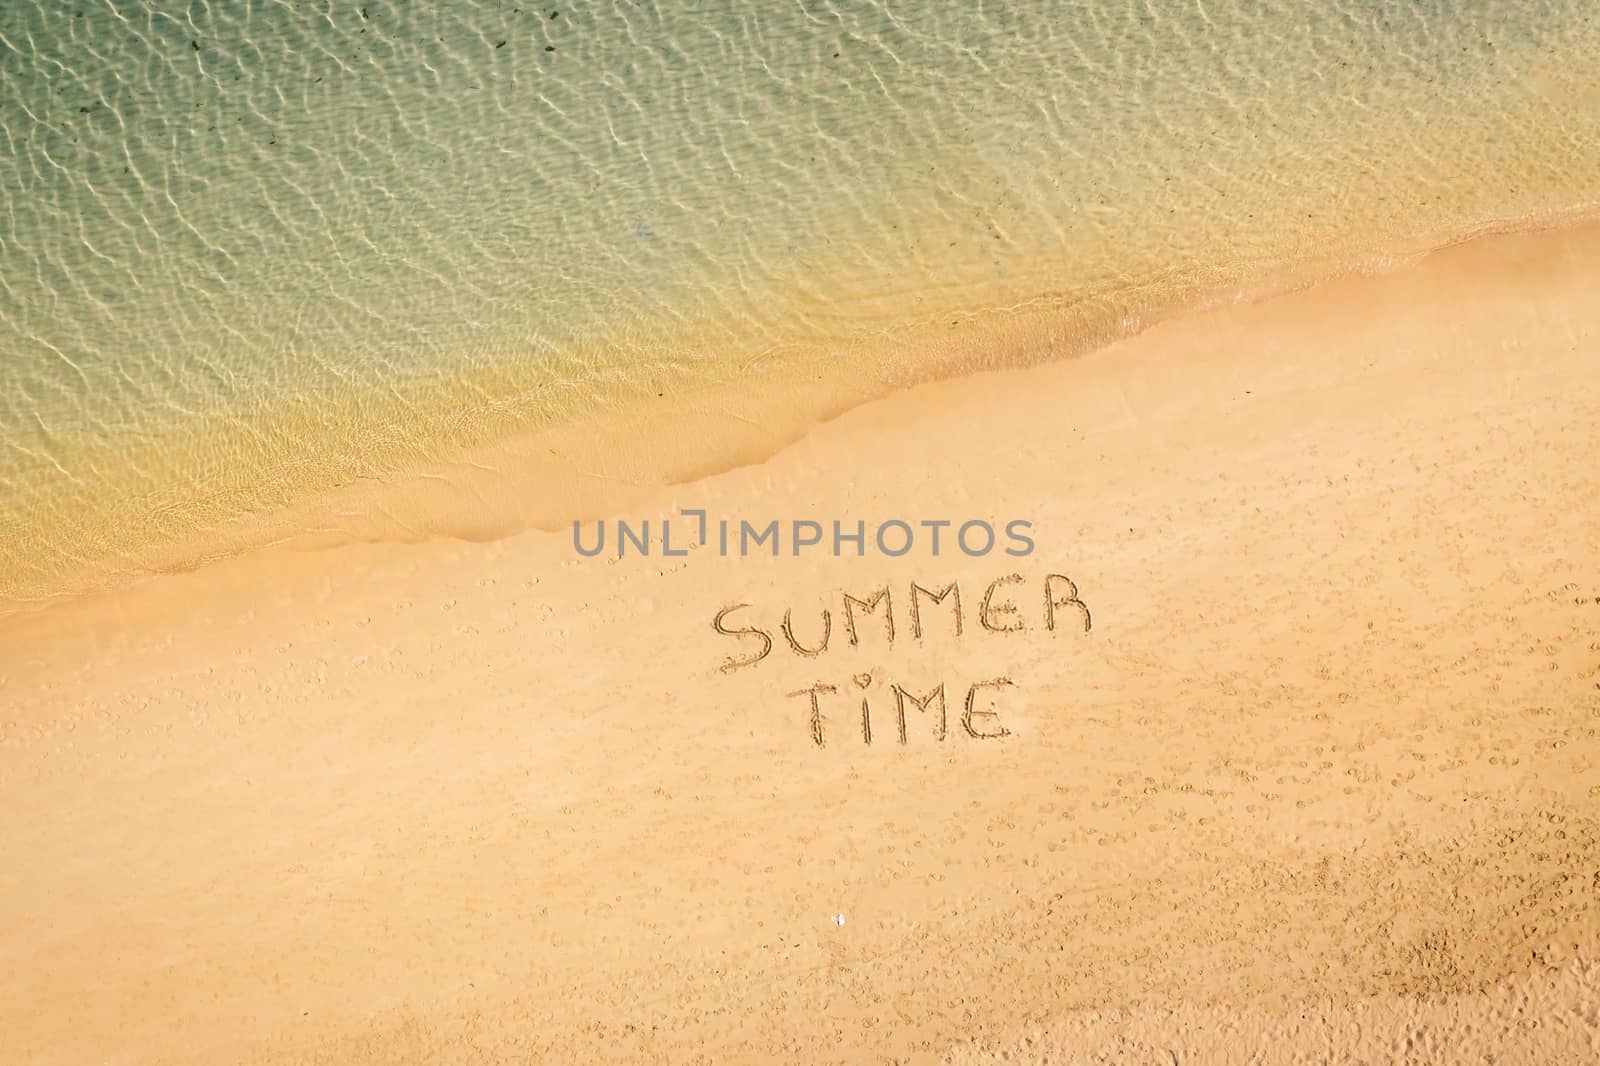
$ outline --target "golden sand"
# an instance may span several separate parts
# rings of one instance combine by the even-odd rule
[[[1038,550],[1026,558],[960,556],[579,558],[568,531],[263,551],[0,624],[0,1060],[305,1063],[684,1061],[1578,1062],[1600,1055],[1594,967],[1600,944],[1600,323],[1598,231],[1580,228],[1464,244],[1395,272],[1171,320],[1080,359],[917,387],[849,411],[761,463],[665,489],[640,488],[629,519],[704,507],[713,517],[1031,518]],[[733,604],[775,638],[772,653],[745,669],[721,666],[754,644],[713,630],[716,613]],[[924,600],[919,641],[902,593],[954,583],[963,595],[963,633]],[[841,611],[883,585],[893,590],[896,633],[860,619],[852,645]],[[1070,578],[1093,624],[1045,624],[1049,575]],[[786,607],[802,645],[818,641],[823,607],[834,617],[830,648],[812,658],[792,651],[779,628]],[[894,686],[920,697],[944,683],[945,718],[909,705],[903,744]],[[818,744],[804,690],[827,684]]]

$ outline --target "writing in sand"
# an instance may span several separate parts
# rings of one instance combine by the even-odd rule
[[[726,673],[757,666],[772,657],[780,637],[790,656],[808,660],[825,656],[834,640],[834,612],[824,606],[815,625],[803,627],[806,632],[819,634],[807,642],[797,637],[793,608],[785,608],[775,631],[758,623],[762,615],[749,602],[724,605],[712,619],[712,629],[740,644],[718,667]],[[920,643],[937,626],[958,640],[969,630],[959,581],[931,588],[912,581],[900,603],[908,619],[911,639]],[[864,632],[886,650],[905,635],[897,620],[894,590],[886,583],[862,597],[840,591],[841,634],[851,647],[861,646]],[[1030,628],[1022,594],[1025,580],[1018,572],[998,577],[986,586],[972,616],[979,630],[993,634],[1020,633]],[[1068,629],[1090,632],[1093,619],[1074,582],[1063,574],[1048,574],[1036,601],[1039,622],[1047,633]],[[1000,693],[1016,686],[1012,678],[1001,676],[976,681],[967,686],[958,723],[964,733],[973,740],[990,740],[1012,735],[1000,722],[996,701]],[[891,683],[897,743],[908,743],[907,707],[933,721],[933,738],[942,743],[950,733],[944,680],[929,688]],[[820,682],[785,694],[807,710],[811,739],[818,748],[827,746],[827,721],[838,709],[841,686]],[[860,691],[859,705],[846,712],[858,717],[862,744],[874,743],[873,709],[867,693],[874,679],[870,672],[852,674],[844,687]]]

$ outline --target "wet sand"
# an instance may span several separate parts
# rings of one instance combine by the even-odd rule
[[[1236,1062],[1254,1040],[1268,1061],[1547,1062],[1600,1054],[1594,971],[1600,941],[1600,346],[1600,232],[1576,229],[1476,240],[1395,272],[1171,320],[1079,359],[916,387],[850,411],[760,463],[642,495],[623,518],[654,521],[688,507],[731,519],[1030,519],[1031,556],[773,557],[578,557],[568,531],[264,551],[0,623],[0,1019],[4,1058],[40,1062],[992,1061],[1135,1055],[1135,1061]],[[717,633],[712,619],[734,603],[774,644],[753,666],[722,669],[761,640]],[[889,588],[895,635],[879,619],[844,601]],[[907,702],[903,744],[894,686],[920,699],[944,684],[944,716]],[[962,633],[950,608],[911,591],[960,587]],[[1070,579],[1093,623],[1084,627],[1054,574]]]

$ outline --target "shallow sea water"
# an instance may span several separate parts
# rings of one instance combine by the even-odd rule
[[[385,476],[426,459],[629,400],[854,359],[845,371],[896,381],[935,371],[894,337],[943,322],[1046,308],[1063,324],[1127,320],[1183,298],[1291,269],[1593,208],[1600,199],[1600,14],[1588,0],[1428,0],[1402,5],[1307,0],[1146,2],[696,3],[262,2],[166,4],[86,0],[8,5],[0,25],[0,604],[37,602],[83,582],[110,582],[234,522],[329,487]]]

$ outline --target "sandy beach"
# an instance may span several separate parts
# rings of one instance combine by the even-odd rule
[[[702,510],[713,520],[1031,522],[1029,555],[915,548],[904,555],[662,553],[580,556],[569,530],[464,529],[461,537],[271,548],[0,622],[0,1061],[33,1063],[994,1062],[1293,1062],[1538,1063],[1600,1061],[1600,229],[1584,226],[1466,242],[1387,273],[1171,319],[1080,358],[921,385],[852,409],[758,463],[634,493],[621,518],[637,525]]]

